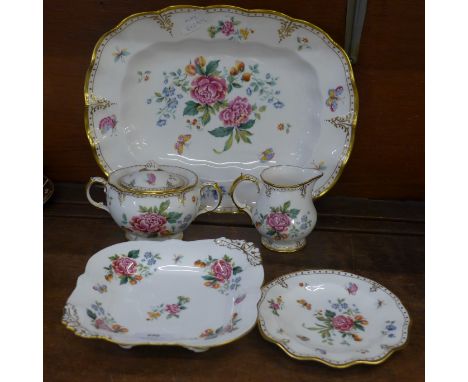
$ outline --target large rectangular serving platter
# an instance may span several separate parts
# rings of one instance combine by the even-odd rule
[[[358,107],[357,92],[350,62],[344,51],[321,29],[309,23],[270,10],[248,10],[231,6],[196,7],[192,6],[175,6],[156,11],[131,15],[100,38],[95,47],[85,83],[85,119],[86,131],[97,161],[106,175],[117,169],[154,160],[161,164],[182,166],[193,169],[203,181],[218,181],[226,193],[234,179],[242,173],[257,175],[268,165],[287,164],[320,169],[325,174],[317,183],[314,193],[315,198],[325,194],[336,182],[349,158],[354,138]],[[219,212],[232,212],[237,210],[227,196],[219,208]],[[240,196],[253,201],[255,188],[239,189]]]

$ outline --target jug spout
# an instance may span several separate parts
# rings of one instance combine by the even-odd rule
[[[262,171],[261,176],[262,181],[267,185],[276,189],[301,189],[304,197],[307,192],[312,193],[312,190],[315,183],[324,173],[314,168],[304,168],[296,166],[284,165],[279,165],[270,167]]]

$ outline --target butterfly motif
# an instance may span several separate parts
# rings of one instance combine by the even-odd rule
[[[307,303],[307,301],[303,299],[297,300],[297,302],[304,308],[308,310],[311,310],[312,307],[310,303]]]
[[[102,294],[102,293],[106,293],[107,291],[107,286],[105,285],[99,284],[97,284],[93,286],[93,289]]]
[[[129,55],[130,55],[130,53],[126,48],[122,49],[120,49],[117,47],[115,52],[111,53],[114,57],[114,61],[115,63],[120,61],[121,62],[125,62],[125,57]]]
[[[350,295],[355,295],[357,293],[358,287],[355,283],[351,283],[351,281],[348,286],[347,288],[346,286],[346,289]]]
[[[179,254],[180,255],[175,255],[173,256],[174,264],[176,264],[180,263],[180,262],[184,256]]]
[[[179,135],[177,141],[174,146],[179,155],[183,154],[185,145],[186,145],[189,140],[191,139],[192,135],[190,134],[187,134],[183,135]]]
[[[269,148],[265,150],[260,154],[260,161],[262,162],[266,162],[272,160],[275,154],[273,149],[271,148]]]
[[[332,112],[336,112],[338,105],[338,101],[342,98],[338,97],[343,93],[343,87],[341,86],[336,87],[338,88],[333,89],[329,89],[328,93],[329,97],[326,101],[326,105],[329,107]]]
[[[148,70],[144,72],[140,71],[137,72],[138,76],[138,82],[147,81],[151,78],[150,77],[151,71],[148,71]]]

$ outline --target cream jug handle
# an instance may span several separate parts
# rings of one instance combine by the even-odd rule
[[[197,216],[204,213],[213,211],[217,209],[221,203],[222,199],[223,193],[221,189],[218,184],[219,183],[213,182],[206,182],[201,185],[200,192],[200,198],[202,194],[202,193],[205,188],[213,188],[217,194],[218,198],[218,202],[217,203],[213,208],[209,207],[204,207],[200,208],[198,213]]]
[[[107,182],[104,178],[98,177],[91,177],[89,181],[86,186],[86,195],[88,199],[88,200],[92,205],[96,207],[104,210],[108,212],[110,212],[109,211],[108,207],[101,202],[97,202],[93,200],[90,194],[90,191],[94,183],[99,183],[105,185],[103,186],[107,186]]]
[[[248,181],[252,182],[256,185],[258,194],[260,192],[260,188],[258,179],[254,176],[246,174],[242,174],[236,179],[235,179],[229,191],[229,193],[231,197],[233,202],[239,210],[243,210],[244,211],[252,218],[252,207],[244,203],[239,202],[237,198],[235,196],[235,190],[240,183],[244,181]]]

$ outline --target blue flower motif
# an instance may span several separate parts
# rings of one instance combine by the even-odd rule
[[[164,84],[167,84],[168,83],[168,79],[167,78],[164,80]],[[165,74],[165,73],[164,72],[164,74]]]
[[[308,221],[307,220],[307,216],[305,215],[304,215],[301,217],[301,221],[304,222]]]
[[[147,104],[151,104],[152,103],[152,99],[150,98],[147,99]]]
[[[246,90],[247,95],[251,96],[250,95],[252,94],[252,90],[249,86]]]
[[[169,97],[174,95],[175,91],[175,90],[174,86],[170,86],[168,87],[164,87],[162,93],[165,97]]]
[[[301,224],[300,229],[302,230],[306,230],[307,228],[307,224]]]
[[[179,99],[183,98],[183,94],[177,94],[177,98]]]
[[[334,309],[338,309],[339,307],[339,305],[335,303],[333,304],[332,305],[333,310]]]
[[[150,258],[147,262],[148,265],[154,265],[156,262],[157,261],[153,258]]]
[[[278,89],[276,92],[275,90],[275,95],[279,95],[280,93],[280,92]]]
[[[270,72],[269,74],[268,72],[265,77],[267,79],[269,79],[271,76]]]
[[[395,325],[391,324],[390,324],[386,326],[386,329],[390,331],[392,331],[397,329]]]
[[[388,336],[388,337],[393,338],[395,337],[395,334],[394,333],[390,333]]]
[[[342,303],[341,306],[343,309],[347,309],[348,308],[348,304],[346,303]]]
[[[171,98],[168,103],[167,105],[169,107],[167,108],[174,109],[178,106],[178,102],[176,98]]]
[[[156,126],[162,127],[166,125],[166,120],[164,119],[159,119],[156,124],[158,125]]]
[[[281,101],[277,101],[274,103],[274,107],[278,109],[283,108],[284,106],[284,105]]]

